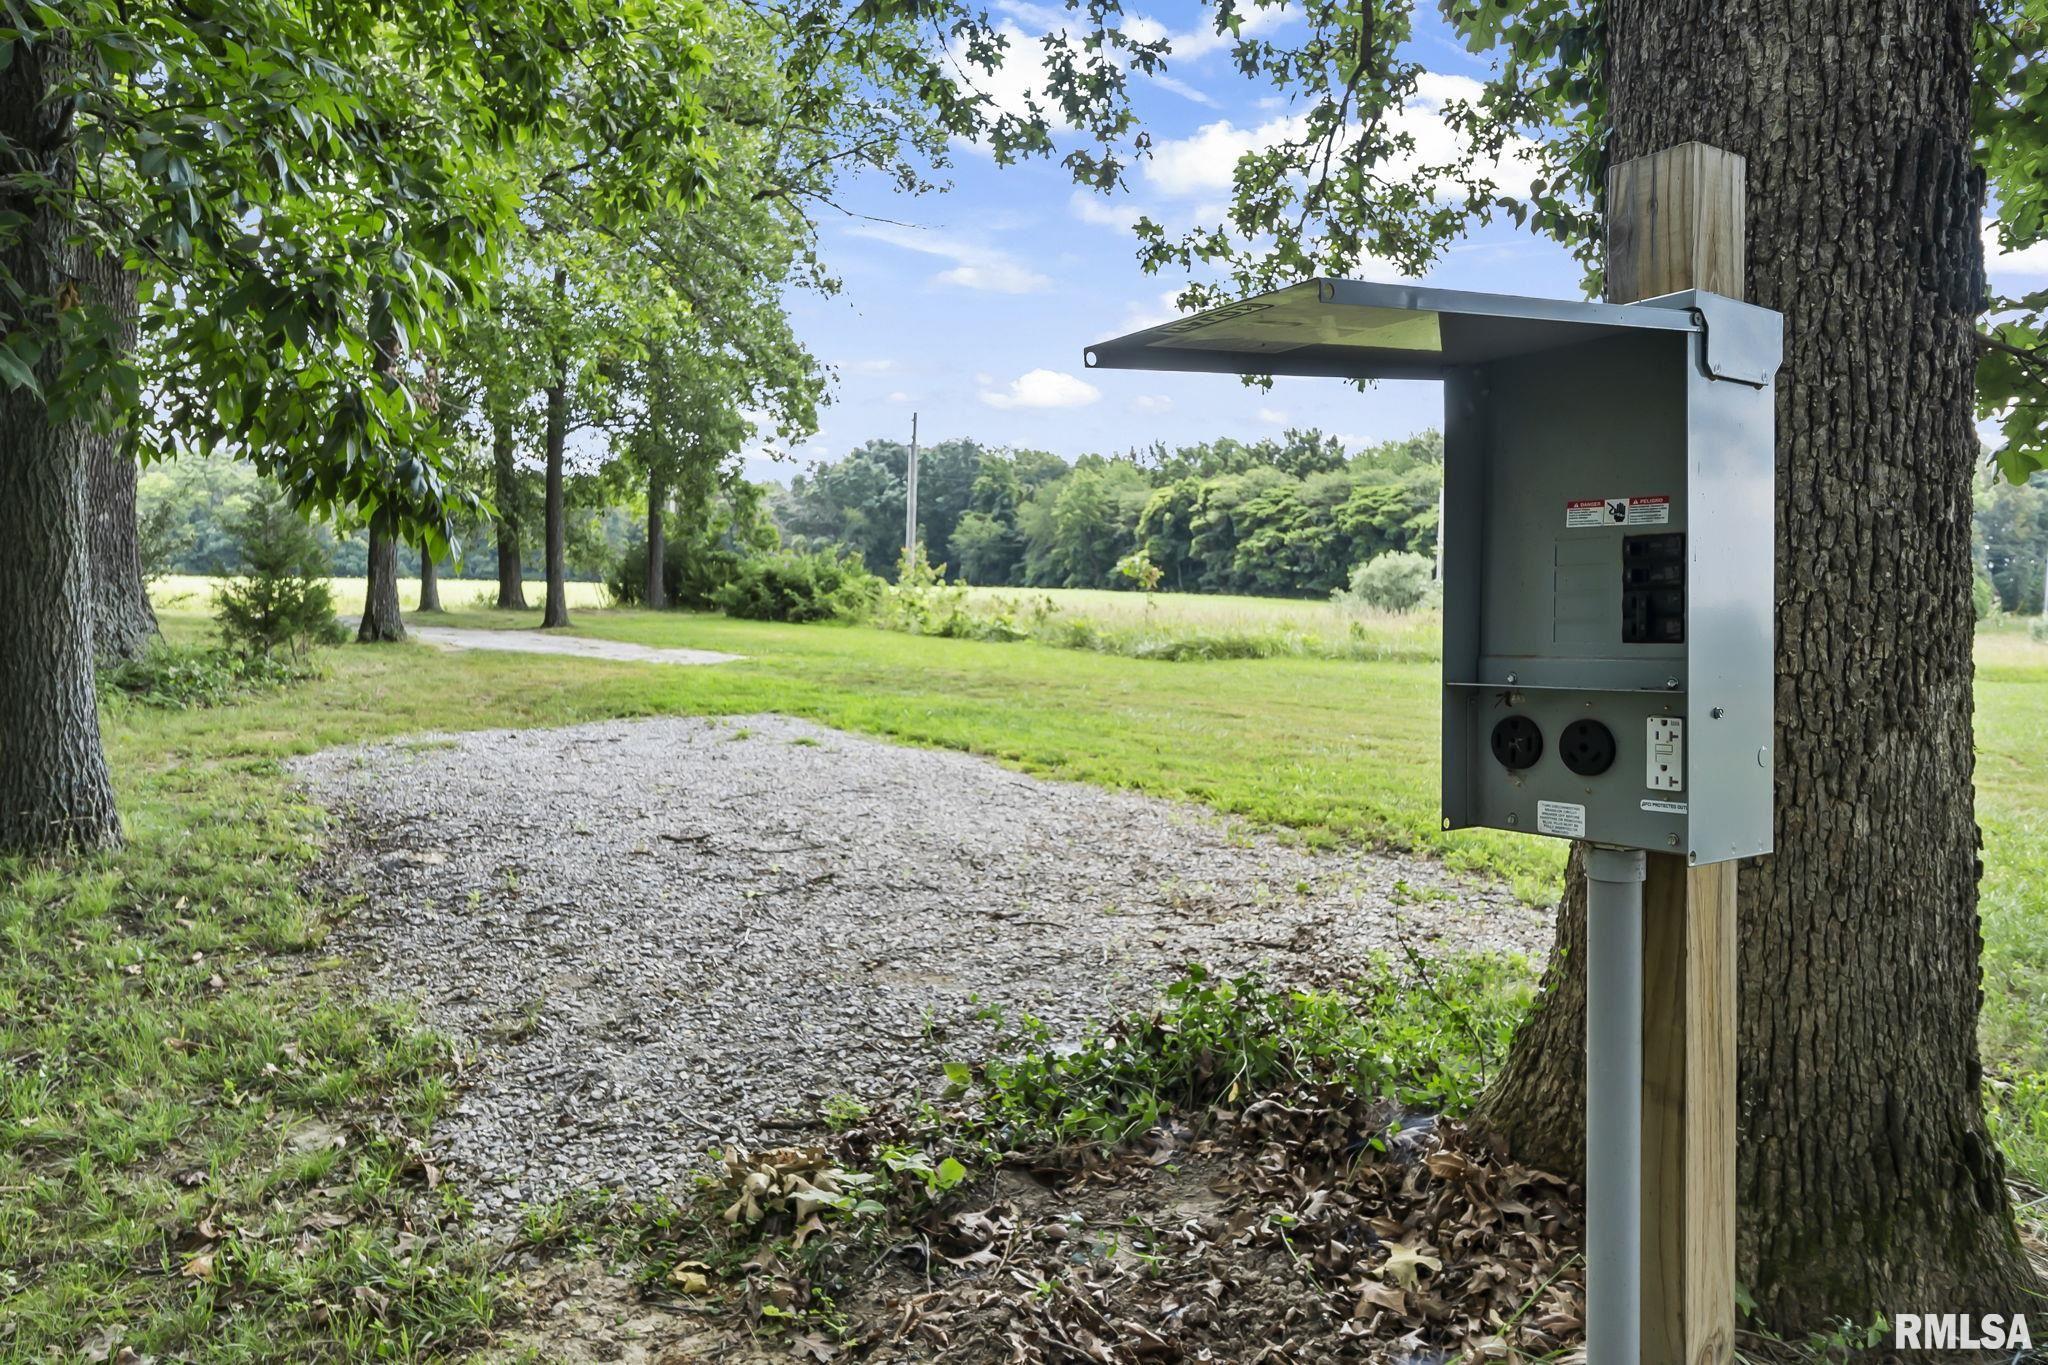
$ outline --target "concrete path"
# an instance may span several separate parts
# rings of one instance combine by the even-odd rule
[[[686,665],[708,665],[737,661],[741,656],[713,651],[685,648],[659,648],[603,639],[546,633],[530,629],[495,630],[417,625],[407,625],[408,636],[440,648],[482,650],[572,656],[613,661],[629,661]]]

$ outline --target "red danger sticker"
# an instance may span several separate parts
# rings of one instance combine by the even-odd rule
[[[1565,525],[1569,530],[1605,526],[1630,526],[1669,523],[1671,500],[1670,495],[1631,495],[1625,496],[1567,500],[1565,507]]]

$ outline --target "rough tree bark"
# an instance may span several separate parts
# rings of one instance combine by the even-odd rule
[[[87,498],[88,424],[80,420],[52,423],[45,399],[27,388],[0,383],[0,852],[40,852],[117,843],[121,832],[100,734],[94,673]],[[0,94],[0,165],[9,177],[38,177],[50,189],[0,189],[0,210],[24,216],[20,228],[0,236],[0,271],[15,280],[33,309],[76,308],[89,267],[60,217],[36,201],[43,193],[60,198],[75,181],[73,103],[50,94],[71,72],[71,52],[61,29],[37,45],[18,44]],[[33,368],[46,392],[55,387],[66,354],[53,344]]]
[[[125,431],[94,431],[88,435],[87,471],[94,648],[98,657],[124,659],[139,656],[160,632],[142,575],[137,508],[138,468]],[[88,297],[111,310],[117,320],[115,344],[123,354],[133,351],[137,325],[137,281],[116,256],[96,255],[88,261]]]
[[[648,507],[645,579],[645,604],[649,607],[659,609],[667,606],[664,577],[665,545],[664,505],[666,492],[660,472],[650,472],[647,497]]]
[[[443,610],[439,592],[437,564],[429,547],[423,539],[418,548],[421,566],[420,575],[420,594],[417,610],[421,612],[439,612]]]
[[[493,450],[494,496],[497,507],[496,540],[498,589],[496,606],[501,609],[526,610],[528,605],[524,594],[521,557],[517,473],[514,457],[513,428],[509,418],[498,418],[493,423]]]
[[[398,595],[397,537],[373,519],[368,536],[369,544],[367,570],[366,599],[357,634],[358,643],[396,642],[406,639]]]
[[[1980,183],[1969,135],[1972,7],[1967,0],[1615,0],[1607,12],[1613,163],[1692,139],[1747,156],[1748,297],[1786,314],[1786,361],[1778,382],[1777,852],[1740,872],[1739,1275],[1772,1325],[1790,1331],[1896,1311],[2014,1312],[2033,1283],[2012,1227],[2000,1156],[1984,1124],[1976,1030],[1979,979],[1978,840],[1973,804],[1970,482],[1979,458],[1973,423],[1972,319],[1983,296]],[[1583,885],[1575,855],[1544,996],[1477,1117],[1528,1158],[1576,1169],[1582,1157]]]
[[[553,382],[546,388],[545,557],[546,593],[542,628],[560,627],[569,625],[565,585],[565,513],[563,497],[563,470],[567,428],[567,361],[558,353],[555,359]],[[566,270],[556,269],[553,286],[559,298],[566,290]]]

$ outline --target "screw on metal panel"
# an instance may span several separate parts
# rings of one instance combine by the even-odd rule
[[[1506,818],[1506,823],[1511,826],[1518,824],[1518,816],[1511,812]]]
[[[1679,844],[1680,840],[1679,836],[1674,833],[1667,836],[1667,843],[1671,846],[1675,847]]]
[[[1515,672],[1509,672],[1506,676],[1506,682],[1511,685],[1518,683],[1518,674]]]
[[[1768,761],[1768,750],[1764,747],[1760,747],[1757,752],[1757,762],[1760,768],[1766,768],[1769,766]]]
[[[1711,718],[1716,719],[1724,718],[1725,713],[1725,707],[1716,706],[1711,709],[1710,714]]]
[[[1668,690],[1676,690],[1679,685],[1679,681],[1675,677],[1667,678],[1666,686]]]

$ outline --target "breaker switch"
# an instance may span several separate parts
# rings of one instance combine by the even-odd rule
[[[1683,532],[1625,536],[1623,540],[1623,642],[1633,644],[1685,642],[1685,536]]]

